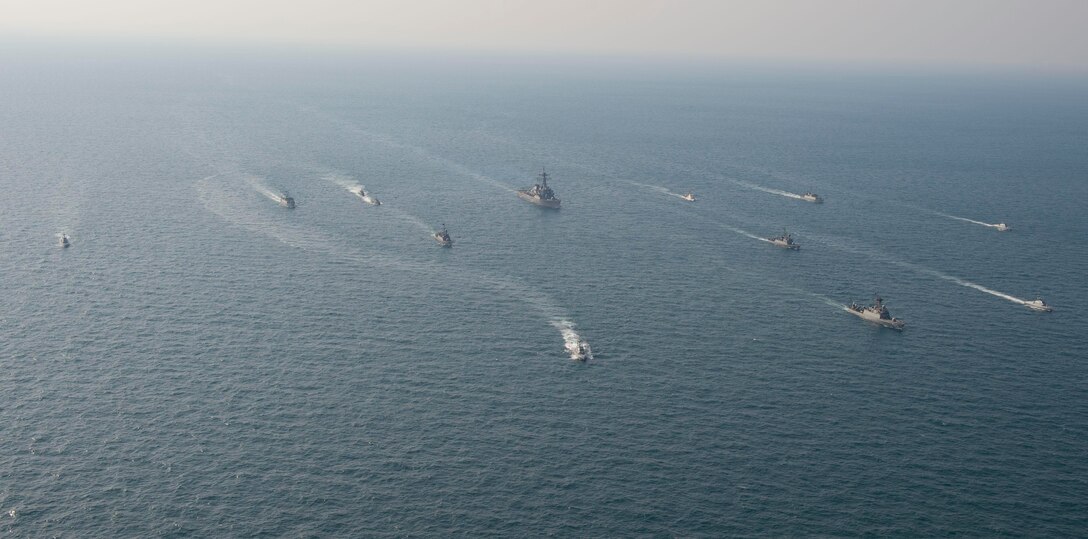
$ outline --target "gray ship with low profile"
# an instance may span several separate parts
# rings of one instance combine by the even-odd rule
[[[518,197],[536,205],[547,208],[558,209],[561,202],[554,192],[547,184],[548,174],[542,170],[542,172],[538,177],[541,182],[525,189],[520,189],[516,191]]]
[[[766,239],[768,241],[777,246],[791,250],[799,250],[801,246],[793,240],[792,235],[785,231],[784,231],[782,235]]]
[[[285,192],[283,192],[277,196],[277,202],[282,206],[289,209],[294,209],[296,206],[295,199]]]
[[[865,320],[896,330],[902,331],[905,325],[905,321],[892,317],[889,313],[887,308],[880,296],[876,297],[873,305],[869,306],[861,306],[856,303],[852,303],[847,307],[847,311]]]
[[[70,242],[70,237],[66,233],[62,233],[59,239],[59,244],[62,248],[66,248],[70,247],[71,243]]]
[[[1044,312],[1052,312],[1053,308],[1040,298],[1035,300],[1024,302],[1024,305],[1030,309],[1037,311]]]
[[[442,247],[452,247],[453,241],[447,230],[445,225],[443,223],[441,231],[437,231],[432,234],[433,239]]]

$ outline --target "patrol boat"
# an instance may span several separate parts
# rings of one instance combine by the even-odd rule
[[[800,250],[800,245],[794,242],[792,236],[788,232],[784,231],[783,235],[766,239],[768,241],[777,246],[793,250]]]
[[[66,248],[70,247],[70,238],[66,233],[62,233],[59,240],[59,243],[62,248]]]
[[[541,182],[525,189],[520,189],[516,191],[518,197],[522,199],[542,207],[557,209],[560,207],[560,199],[556,197],[554,192],[547,184],[548,174],[543,170],[539,177]]]
[[[443,247],[452,247],[453,241],[448,232],[444,223],[442,226],[442,230],[434,232],[431,236]]]
[[[1004,223],[999,223],[995,225],[992,225],[999,231],[1007,231],[1011,230],[1011,227]]]
[[[681,196],[682,199],[690,202],[694,202],[696,199],[693,193],[689,192],[688,193]]]
[[[370,194],[366,192],[362,185],[352,190],[352,192],[358,196],[361,200],[370,205],[381,205],[381,202]]]
[[[823,202],[822,198],[818,195],[810,192],[807,192],[800,196],[805,201],[816,203],[821,203]]]
[[[1030,309],[1042,312],[1052,312],[1053,310],[1046,302],[1041,299],[1037,299],[1030,301],[1024,302],[1024,305]]]
[[[277,196],[277,202],[282,206],[289,209],[294,209],[296,204],[294,199],[289,195],[285,192],[282,193]]]
[[[593,358],[592,352],[588,342],[581,340],[579,341],[567,341],[565,344],[565,350],[569,353],[572,360],[581,361],[585,361]]]
[[[853,302],[847,307],[847,311],[865,320],[876,323],[889,328],[901,331],[905,327],[905,322],[896,318],[891,317],[882,299],[878,295],[873,306],[860,306]]]

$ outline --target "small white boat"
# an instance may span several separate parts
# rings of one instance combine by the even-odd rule
[[[59,239],[59,244],[62,248],[66,248],[70,247],[70,237],[66,234],[62,233]]]
[[[694,202],[697,198],[691,192],[689,192],[679,197],[685,200],[690,202]]]
[[[802,194],[801,198],[806,201],[814,203],[822,203],[823,199],[818,195],[814,193],[809,192]]]
[[[1023,304],[1030,309],[1037,311],[1044,312],[1052,312],[1053,308],[1049,306],[1046,302],[1041,299],[1035,299],[1037,300],[1028,301]]]
[[[1003,231],[1002,232],[1011,230],[1011,227],[1004,223],[999,223],[993,226],[999,231]]]

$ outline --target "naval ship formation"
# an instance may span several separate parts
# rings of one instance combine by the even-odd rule
[[[530,187],[516,191],[518,197],[522,199],[542,207],[559,209],[561,201],[556,196],[553,190],[547,185],[548,175],[543,169],[542,173],[538,176],[540,183],[535,184]]]

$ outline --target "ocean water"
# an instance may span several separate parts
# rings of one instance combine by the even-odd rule
[[[1078,77],[1022,73],[615,63],[592,61],[253,54],[9,51],[0,57],[0,530],[11,537],[282,536],[620,536],[831,535],[1077,536],[1088,530],[1088,343],[1079,307],[1088,301],[1088,81]],[[845,314],[841,305],[878,295],[908,324],[900,334]],[[513,195],[546,166],[564,208],[548,212]],[[563,328],[572,328],[595,349],[592,362],[572,362],[563,349]],[[760,240],[786,228],[803,247],[791,253]],[[445,223],[457,244],[440,249],[428,234]],[[384,203],[367,207],[347,190],[362,184]],[[1055,312],[1035,313],[1017,302],[1041,296]],[[285,210],[269,197],[285,190],[299,207]],[[819,206],[787,196],[808,191],[826,198]],[[963,219],[1012,225],[1005,233]],[[700,200],[691,204],[673,196],[691,190]],[[58,248],[58,233],[71,235],[71,249]]]

